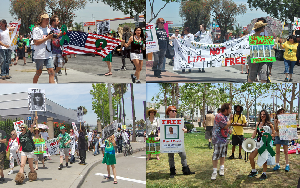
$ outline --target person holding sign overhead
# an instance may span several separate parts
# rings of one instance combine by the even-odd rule
[[[182,170],[184,175],[196,174],[194,173],[196,172],[191,172],[188,165],[187,164],[186,153],[184,152],[180,152],[178,153],[181,158]],[[168,153],[169,162],[170,170],[170,178],[174,178],[174,177],[176,174],[175,164],[174,157],[174,153]],[[168,118],[176,118],[177,112],[177,110],[175,106],[169,106],[166,111],[166,115],[170,117]],[[187,133],[187,129],[185,128],[184,128],[181,130],[185,132],[183,133]]]
[[[285,156],[286,164],[285,171],[288,172],[290,168],[289,166],[288,155],[288,148],[289,140],[280,140],[279,134],[279,130],[278,123],[279,125],[278,115],[286,113],[284,112],[286,111],[282,108],[277,111],[276,116],[274,121],[275,129],[275,140],[274,144],[276,144],[276,166],[272,169],[275,171],[279,170],[280,168],[279,162],[280,156],[280,148],[282,144],[283,146]]]
[[[59,165],[58,170],[62,170],[63,166],[63,155],[65,155],[66,165],[67,168],[68,166],[68,160],[70,147],[69,145],[71,141],[70,135],[67,133],[64,126],[61,126],[60,128],[61,132],[58,137],[59,137],[58,141],[59,143],[60,159],[60,167]]]
[[[46,110],[44,108],[44,100],[43,93],[33,93],[33,101],[32,110],[35,111],[42,111]]]

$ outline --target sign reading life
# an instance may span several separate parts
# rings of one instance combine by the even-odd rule
[[[272,62],[276,61],[275,54],[275,52],[273,48],[274,44],[273,36],[252,36],[254,35],[250,36],[249,37],[250,53],[251,63],[271,62]]]

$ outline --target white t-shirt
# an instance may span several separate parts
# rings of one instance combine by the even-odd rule
[[[194,42],[194,35],[193,35],[190,33],[184,36],[184,40],[192,42],[193,40]]]
[[[181,37],[181,35],[179,33],[177,36],[174,34],[170,37],[175,37],[177,39]],[[174,41],[174,39],[170,39],[173,41]]]
[[[268,36],[268,33],[265,29],[265,31],[260,33],[261,36]],[[253,29],[250,33],[250,35],[255,33],[255,31]]]
[[[89,142],[92,141],[92,135],[93,133],[92,132],[88,132],[88,140]]]
[[[51,41],[50,39],[39,45],[35,45],[34,47],[35,51],[34,55],[34,59],[50,59],[48,58],[52,57],[51,46]],[[50,31],[49,27],[43,28],[39,26],[40,27],[35,27],[33,30],[33,40],[37,40],[42,39],[46,37]],[[46,49],[47,46],[47,48],[50,52],[49,53]]]
[[[10,45],[10,43],[9,30],[7,27],[5,31],[4,31],[0,29],[0,41],[6,45]],[[9,49],[5,47],[1,45],[0,45],[0,49]]]
[[[45,141],[46,141],[48,137],[48,133],[46,132],[40,132],[40,134],[43,138]]]

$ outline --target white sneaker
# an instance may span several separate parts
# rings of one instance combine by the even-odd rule
[[[211,178],[211,180],[216,180],[217,174],[217,172],[213,172]]]
[[[13,172],[13,170],[10,170],[8,173],[8,175],[12,174]]]
[[[220,167],[219,174],[220,176],[224,176],[224,169],[221,169]]]
[[[35,61],[31,62],[34,63],[35,63]]]

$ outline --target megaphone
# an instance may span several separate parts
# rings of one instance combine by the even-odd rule
[[[254,151],[256,147],[256,141],[252,140],[254,139],[249,138],[245,140],[244,140],[242,144],[242,148],[245,149],[243,150],[250,153]]]

